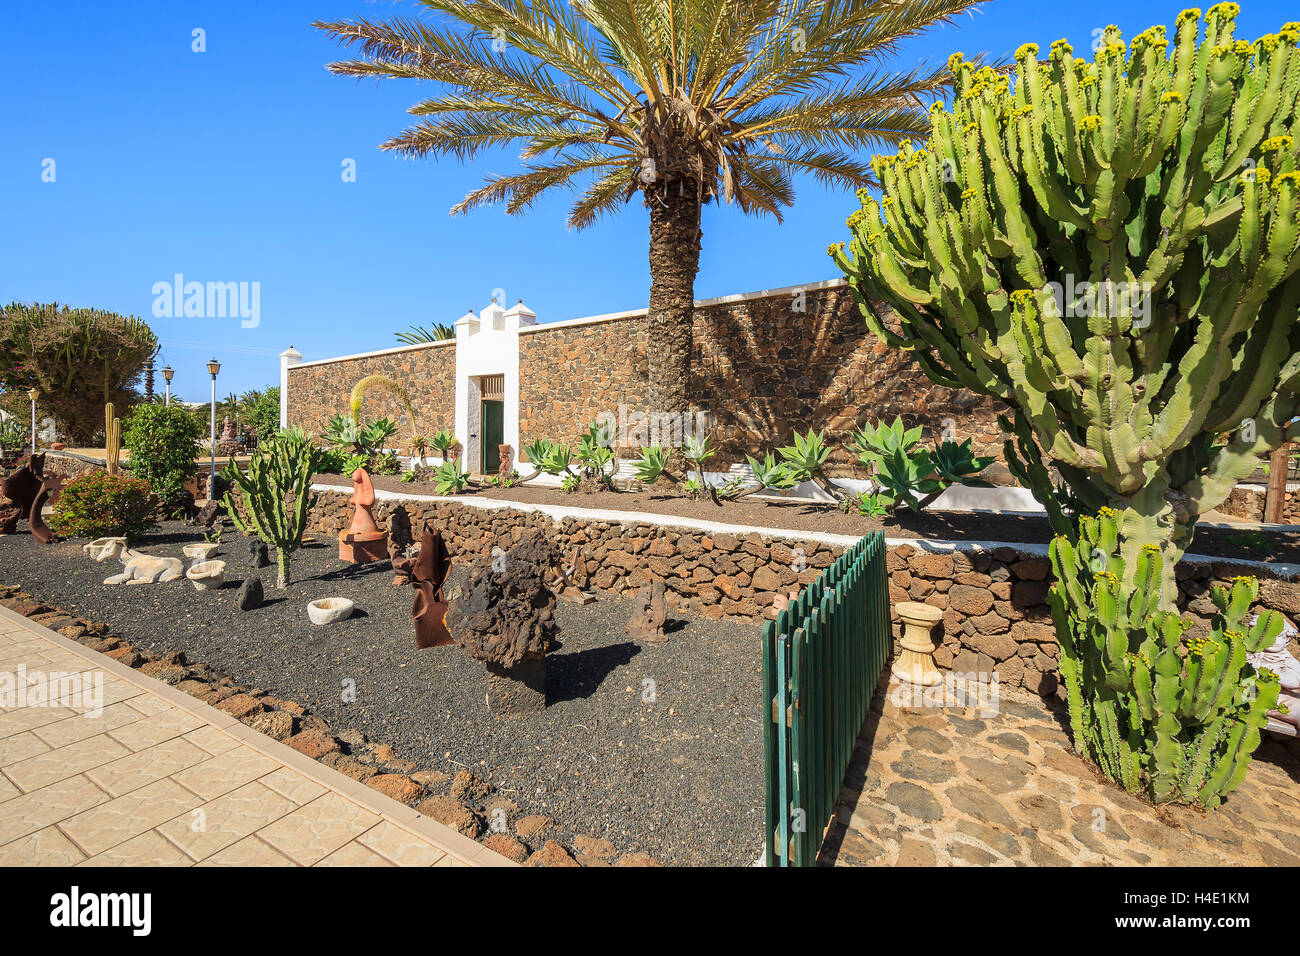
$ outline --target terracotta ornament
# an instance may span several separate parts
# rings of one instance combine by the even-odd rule
[[[412,605],[412,616],[414,624],[417,649],[442,646],[455,643],[446,623],[448,604],[442,592],[452,563],[441,534],[429,523],[425,523],[419,553],[414,557],[404,557],[394,543],[389,549],[396,584],[414,586],[416,590]]]
[[[500,444],[498,448],[500,464],[499,463],[498,473],[500,477],[504,478],[509,476],[513,470],[513,463],[512,459],[513,455],[512,449],[509,444]]]
[[[595,597],[587,589],[590,582],[590,574],[581,548],[576,548],[567,564],[563,560],[553,568],[548,578],[548,586],[559,597],[567,601],[584,605],[595,602]]]
[[[363,468],[358,468],[352,475],[354,490],[349,502],[355,508],[350,528],[339,535],[339,558],[350,563],[366,563],[387,557],[388,534],[378,529],[372,511],[376,499],[369,473]]]

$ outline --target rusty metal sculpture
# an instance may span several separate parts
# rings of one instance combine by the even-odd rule
[[[410,585],[416,588],[412,608],[417,650],[455,643],[446,623],[448,606],[443,591],[452,563],[441,534],[426,522],[423,531],[419,553],[414,557],[404,557],[396,543],[390,545],[389,554],[395,576],[394,584]]]
[[[36,453],[0,483],[0,492],[13,503],[23,517],[27,518],[31,532],[39,543],[49,543],[57,539],[43,521],[41,511],[46,504],[56,501],[65,479],[56,474],[47,477],[44,473],[45,453]]]

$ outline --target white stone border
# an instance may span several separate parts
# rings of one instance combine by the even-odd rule
[[[796,541],[815,541],[836,547],[851,547],[861,536],[758,526],[739,525],[663,514],[530,503],[471,496],[437,496],[399,493],[375,489],[376,500],[451,503],[484,510],[511,510],[542,514],[560,522],[568,517],[580,520],[627,524],[643,524],[719,534],[745,535],[755,533],[773,538]],[[892,549],[906,544],[933,553],[989,551],[1005,547],[1036,556],[1047,557],[1048,546],[1042,544],[988,540],[961,541],[923,538],[885,538],[886,546]],[[1268,572],[1268,576],[1290,580],[1300,575],[1300,563],[1272,563],[1250,559],[1237,559],[1190,553],[1183,556],[1188,563],[1200,564],[1221,562]],[[311,490],[345,494],[351,494],[345,486],[313,483]]]

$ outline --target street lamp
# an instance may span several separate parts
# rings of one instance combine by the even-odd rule
[[[174,370],[168,364],[162,369],[162,373],[165,380],[165,386],[166,390],[165,399],[165,405],[170,405],[170,384],[174,375]]]
[[[31,405],[31,450],[34,455],[37,449],[36,440],[36,400],[39,394],[37,389],[33,388],[28,391],[28,395]]]
[[[215,455],[216,443],[215,420],[216,381],[221,365],[216,359],[212,357],[207,364],[207,369],[211,376],[210,436],[210,466],[209,499],[215,498],[215,482],[216,478],[215,467]]]

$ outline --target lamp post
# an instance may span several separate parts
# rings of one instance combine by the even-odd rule
[[[33,388],[28,391],[28,395],[31,406],[31,450],[34,455],[37,449],[36,438],[36,400],[39,393],[37,389]]]
[[[216,381],[220,368],[220,363],[213,357],[207,364],[207,369],[211,376],[210,434],[210,464],[209,499],[215,498],[215,453],[216,445],[215,420]]]
[[[165,380],[165,406],[169,406],[170,402],[170,384],[174,374],[174,370],[168,364],[162,369],[162,373]]]

